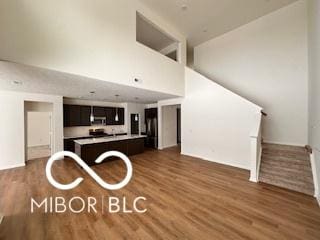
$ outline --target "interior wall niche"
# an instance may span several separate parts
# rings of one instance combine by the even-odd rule
[[[180,44],[177,40],[170,36],[162,30],[155,24],[153,23],[138,12],[136,14],[136,41],[146,46],[175,61],[179,62],[179,48]]]

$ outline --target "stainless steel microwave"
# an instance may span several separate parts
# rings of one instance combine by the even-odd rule
[[[101,125],[105,126],[106,124],[106,117],[94,117],[94,119],[92,123],[91,121],[91,125]]]

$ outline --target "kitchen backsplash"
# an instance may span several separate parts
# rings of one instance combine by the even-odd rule
[[[112,131],[114,131],[114,133],[126,133],[127,131],[125,124],[120,126],[102,126],[76,127],[65,127],[64,130],[64,137],[71,137],[76,136],[74,137],[81,136],[85,136],[89,135],[89,129],[97,129],[97,128],[101,129],[101,128],[105,129],[105,132],[111,134],[112,134]]]

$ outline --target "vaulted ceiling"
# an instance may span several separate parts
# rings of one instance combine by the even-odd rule
[[[187,38],[189,46],[193,47],[210,39],[216,37],[252,21],[269,13],[283,7],[296,1],[297,0],[139,0],[142,2],[182,32]]]

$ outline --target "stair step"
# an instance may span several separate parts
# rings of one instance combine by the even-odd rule
[[[259,181],[265,183],[272,185],[273,185],[287,189],[303,193],[309,195],[313,196],[314,194],[314,189],[312,184],[299,184],[286,181],[283,180],[279,181],[265,175],[261,174],[259,177]]]
[[[291,165],[296,165],[300,167],[309,167],[309,169],[311,165],[310,160],[303,160],[291,159],[284,157],[272,157],[264,155],[262,155],[261,161],[265,163],[269,163],[272,165],[287,165],[285,166]]]
[[[285,161],[281,161],[270,159],[262,159],[261,163],[261,167],[263,165],[267,167],[274,167],[284,169],[288,169],[288,163]],[[290,169],[292,169],[298,171],[305,171],[309,172],[310,170],[310,165],[306,164],[294,163],[295,164],[290,164]]]
[[[259,178],[259,181],[269,184],[288,189],[304,193],[309,195],[313,195],[314,193],[313,177],[312,175],[310,158],[308,153],[304,147],[296,146],[283,145],[273,144],[263,144],[262,149],[262,154]]]
[[[295,152],[300,153],[306,153],[307,151],[305,147],[300,146],[284,145],[280,144],[264,143],[263,145],[263,149],[270,150],[279,150]]]
[[[294,172],[286,171],[279,171],[272,169],[273,170],[267,169],[266,170],[263,166],[261,172],[261,174],[262,174],[266,176],[270,176],[273,178],[281,180],[286,180],[296,182],[310,183],[311,184],[313,183],[313,179],[312,175],[306,175]]]
[[[280,157],[295,160],[301,160],[308,161],[310,158],[308,154],[304,154],[300,153],[297,154],[293,152],[281,151],[275,151],[267,150],[263,150],[262,153],[263,156],[266,156],[274,158],[278,158]]]
[[[280,173],[284,172],[285,173],[297,175],[304,176],[312,177],[312,172],[307,167],[303,168],[295,168],[296,165],[285,166],[277,165],[272,165],[268,163],[263,162],[260,167],[262,170],[266,170],[271,172]]]

